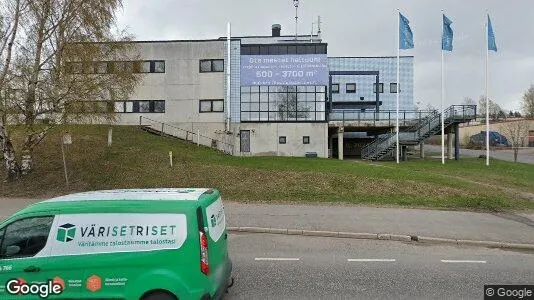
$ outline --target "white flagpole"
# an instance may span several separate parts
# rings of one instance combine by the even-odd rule
[[[488,17],[488,13],[486,10],[486,43],[485,47],[486,55],[486,70],[485,83],[486,105],[486,165],[489,166],[490,158],[490,143],[489,139],[490,135],[489,110],[489,54],[489,30]]]
[[[445,83],[444,74],[444,51],[445,50],[441,49],[441,119],[441,148],[442,164],[445,164],[445,140],[444,133],[445,135],[444,124],[444,104],[445,94],[444,87]],[[442,31],[442,43],[443,41],[444,35],[443,28]],[[443,8],[441,11],[442,15],[442,20],[443,18],[444,12]]]
[[[398,165],[399,163],[399,102],[400,72],[400,9],[397,9],[397,17],[398,21],[397,32],[397,50],[398,48],[397,55],[397,83],[396,104],[396,161]],[[378,91],[378,86],[377,88],[377,93]]]

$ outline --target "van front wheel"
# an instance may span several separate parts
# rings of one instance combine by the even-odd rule
[[[141,300],[178,300],[177,297],[176,297],[170,293],[165,291],[154,291],[156,292],[151,292],[141,298]]]

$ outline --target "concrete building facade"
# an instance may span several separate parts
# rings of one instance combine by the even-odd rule
[[[233,155],[247,156],[256,155],[307,156],[329,157],[332,148],[331,117],[341,111],[370,113],[395,109],[396,57],[327,57],[327,44],[318,36],[281,36],[279,28],[274,25],[272,35],[251,37],[233,37],[228,48],[227,38],[209,40],[167,41],[138,41],[136,45],[142,60],[143,80],[129,100],[115,103],[115,110],[118,115],[118,125],[140,125],[201,144],[218,148]],[[401,110],[413,110],[413,57],[401,57]],[[337,71],[354,71],[377,72],[373,75],[357,74],[344,76],[331,74]]]

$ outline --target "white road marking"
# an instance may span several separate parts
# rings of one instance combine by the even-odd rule
[[[299,258],[255,258],[255,261],[298,261],[301,259]]]
[[[486,263],[486,261],[469,260],[441,260],[441,262],[446,263]]]
[[[349,263],[350,262],[394,262],[397,260],[393,259],[347,259]]]

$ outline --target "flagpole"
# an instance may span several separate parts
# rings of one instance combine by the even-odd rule
[[[489,138],[490,134],[489,111],[489,31],[488,16],[488,12],[486,9],[486,43],[485,47],[486,55],[486,66],[485,83],[486,105],[486,166],[489,166],[490,150],[490,143]]]
[[[398,20],[397,33],[397,77],[396,110],[396,161],[398,165],[399,163],[399,106],[400,74],[400,9],[397,9],[397,18]],[[377,88],[377,93],[378,91],[378,86]]]
[[[442,46],[441,55],[441,119],[441,148],[442,164],[445,164],[445,140],[444,133],[445,135],[444,122],[444,102],[445,94],[444,87],[445,83],[444,74],[444,51]],[[443,44],[444,34],[444,27],[442,30],[442,42]],[[444,12],[443,8],[441,11],[442,15],[442,20],[443,18]]]

